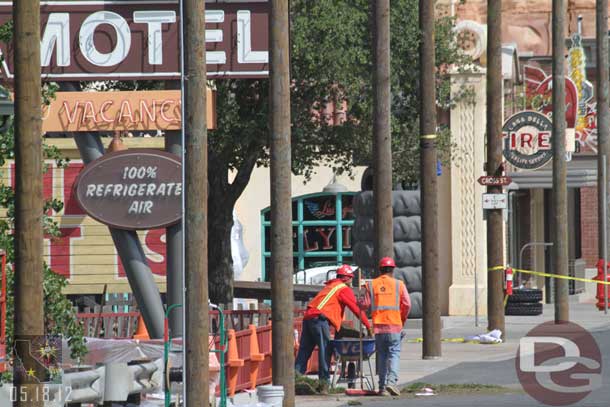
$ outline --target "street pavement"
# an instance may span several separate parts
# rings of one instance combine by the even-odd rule
[[[421,343],[404,343],[401,356],[400,373],[401,387],[410,383],[449,384],[466,384],[495,385],[508,388],[507,392],[436,395],[436,396],[397,399],[376,397],[316,396],[302,396],[297,398],[297,406],[312,407],[329,406],[346,406],[349,401],[359,401],[365,406],[404,406],[501,407],[516,406],[531,407],[543,405],[524,393],[517,377],[515,366],[515,359],[520,339],[538,324],[553,320],[554,316],[553,305],[545,305],[543,315],[535,317],[506,316],[506,342],[498,345],[490,345],[446,342],[442,344],[442,357],[438,360],[421,360],[422,347]],[[610,407],[610,315],[597,311],[593,304],[570,304],[571,320],[590,331],[598,343],[603,357],[602,364],[603,387],[593,392],[585,399],[577,404],[580,407]],[[442,338],[461,338],[485,332],[486,319],[482,318],[477,328],[472,317],[443,317]],[[421,338],[421,330],[408,329],[407,339]],[[236,404],[247,403],[243,396],[236,399]]]

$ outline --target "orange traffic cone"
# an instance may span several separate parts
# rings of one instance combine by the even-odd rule
[[[150,340],[149,334],[146,327],[145,323],[141,314],[140,315],[137,324],[137,329],[135,334],[132,339],[143,340]]]
[[[244,360],[240,359],[238,353],[235,333],[234,329],[227,330],[228,348],[227,356],[228,372],[228,394],[231,398],[235,395],[237,383],[238,375],[239,368],[244,366]]]
[[[264,361],[265,355],[260,352],[257,335],[256,325],[249,325],[250,335],[250,375],[251,390],[256,389],[259,367],[260,363]]]

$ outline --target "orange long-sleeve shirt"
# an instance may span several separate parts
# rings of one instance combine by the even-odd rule
[[[337,309],[329,309],[326,317],[330,317],[332,315],[341,315],[340,320],[342,320],[345,307],[347,306],[362,322],[368,329],[372,326],[366,315],[359,307],[355,295],[350,287],[346,286],[336,293],[338,302],[329,302],[325,307],[337,307]],[[324,312],[314,307],[308,306],[303,318],[305,320],[313,319],[321,314],[324,315]],[[330,284],[338,280],[334,279],[327,282],[326,284]],[[335,326],[335,329],[339,330],[341,326]]]

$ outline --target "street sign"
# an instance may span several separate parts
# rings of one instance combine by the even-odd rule
[[[512,182],[512,178],[507,176],[482,176],[478,178],[478,183],[483,186],[504,186],[508,185]]]
[[[486,194],[488,193],[482,195],[482,203],[483,209],[507,209],[507,194]]]

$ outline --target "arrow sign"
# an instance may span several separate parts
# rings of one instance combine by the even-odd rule
[[[482,176],[478,178],[478,183],[483,186],[504,186],[508,185],[512,182],[512,178],[507,176]]]

